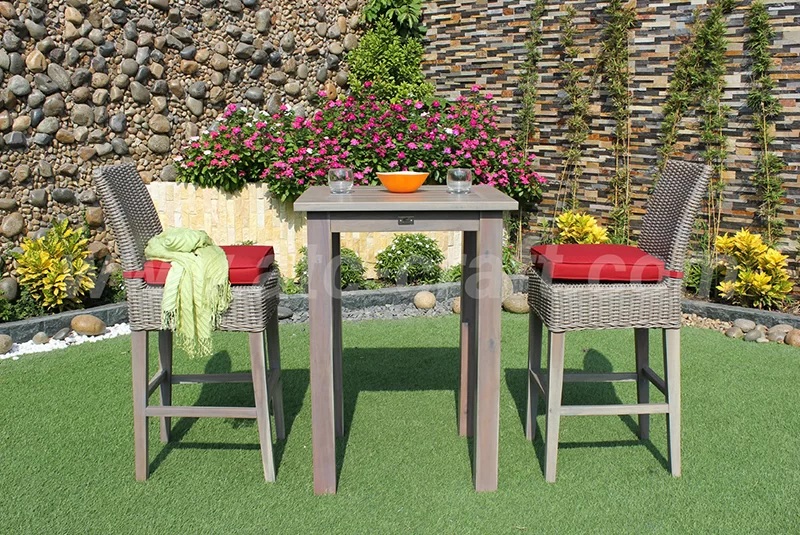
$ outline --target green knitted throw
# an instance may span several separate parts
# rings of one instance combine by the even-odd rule
[[[171,263],[164,288],[162,304],[162,329],[176,331],[178,346],[186,351],[190,356],[210,356],[212,349],[212,333],[231,303],[231,291],[228,273],[229,268],[225,252],[215,244],[205,232],[188,229],[174,228],[165,231],[150,240],[145,250],[145,257],[150,260],[158,260]]]

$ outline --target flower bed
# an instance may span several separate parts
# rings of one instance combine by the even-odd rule
[[[311,185],[327,184],[327,171],[332,168],[352,167],[358,184],[377,184],[376,171],[425,169],[430,172],[430,181],[442,183],[448,167],[468,167],[474,170],[476,182],[491,185],[524,203],[536,202],[541,196],[540,184],[545,181],[534,169],[535,156],[516,148],[514,138],[501,138],[491,93],[479,98],[479,87],[475,86],[470,97],[461,97],[454,103],[406,99],[397,103],[382,102],[375,98],[331,100],[321,109],[305,119],[284,108],[283,113],[273,115],[232,105],[227,108],[216,128],[191,141],[184,151],[185,157],[177,162],[179,180],[230,192],[239,190],[249,181],[260,180],[266,182],[273,194],[282,201],[293,200]]]

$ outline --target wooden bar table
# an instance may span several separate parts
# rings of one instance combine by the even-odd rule
[[[332,194],[327,186],[310,187],[295,201],[294,210],[307,213],[308,253],[308,278],[314,489],[316,494],[336,493],[336,469],[335,438],[344,436],[342,366],[342,332],[340,264],[340,232],[378,232],[462,231],[463,235],[460,348],[461,352],[461,375],[459,401],[459,431],[461,435],[474,436],[474,483],[477,491],[497,490],[498,466],[502,255],[502,211],[517,210],[517,201],[489,186],[474,186],[468,194],[449,194],[444,186],[424,186],[412,194],[391,193],[379,186],[356,186],[349,194]]]

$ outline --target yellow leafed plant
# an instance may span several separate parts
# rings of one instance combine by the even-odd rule
[[[726,257],[722,262],[720,268],[722,278],[727,279],[716,287],[724,298],[744,306],[752,306],[760,308],[773,308],[784,303],[793,286],[787,270],[787,256],[763,243],[761,236],[743,229],[732,236],[726,234],[717,238],[715,243],[716,251]],[[730,269],[736,270],[735,278],[727,276]]]
[[[87,247],[89,242],[83,232],[69,228],[67,219],[61,222],[56,222],[46,235],[36,240],[25,239],[21,245],[22,252],[14,255],[17,265],[16,272],[20,286],[28,291],[35,301],[49,311],[56,312],[80,307],[84,295],[95,286],[95,266],[86,259],[91,255]]]
[[[570,210],[563,213],[557,217],[556,224],[558,231],[556,242],[560,244],[588,244],[609,243],[610,239],[605,228],[600,225],[595,218],[587,214]]]

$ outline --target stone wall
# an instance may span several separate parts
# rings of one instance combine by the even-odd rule
[[[256,243],[276,245],[276,259],[284,275],[292,274],[299,257],[299,249],[306,245],[306,218],[304,214],[295,212],[291,204],[275,201],[264,183],[249,184],[238,194],[230,194],[207,188],[198,188],[193,185],[162,182],[153,182],[147,186],[159,213],[163,226],[205,229],[217,244],[233,244],[251,240]],[[342,247],[353,249],[364,261],[368,277],[375,277],[374,266],[377,254],[389,245],[394,235],[390,233],[370,232],[357,232],[342,234]],[[429,232],[424,233],[434,238],[445,255],[444,268],[456,265],[461,262],[461,234],[456,232]]]
[[[176,2],[165,0],[25,0],[0,3],[0,237],[2,253],[18,245],[23,236],[39,234],[55,218],[68,217],[77,224],[85,218],[95,239],[113,246],[113,236],[105,230],[101,211],[91,181],[91,172],[96,166],[134,160],[145,181],[175,179],[172,163],[186,139],[211,126],[227,103],[248,103],[276,113],[283,104],[303,114],[322,88],[334,95],[347,85],[347,72],[341,63],[345,52],[356,46],[359,36],[358,20],[359,0],[196,0]]]
[[[426,43],[426,71],[441,95],[456,96],[477,82],[499,98],[504,124],[513,132],[512,120],[519,110],[518,78],[524,55],[532,0],[434,0],[425,3],[426,23],[429,27]],[[676,56],[688,37],[692,10],[707,3],[695,0],[637,4],[638,22],[631,45],[633,112],[634,227],[638,226],[656,163],[661,111]],[[565,140],[567,112],[564,92],[559,89],[561,78],[558,21],[567,3],[578,9],[576,43],[588,69],[599,52],[606,3],[582,1],[548,2],[544,18],[544,47],[540,68],[539,133],[532,141],[532,149],[540,158],[540,169],[550,182],[536,218],[543,215],[552,216],[554,193],[567,144]],[[777,33],[774,45],[776,91],[785,110],[777,122],[774,150],[789,164],[784,173],[787,190],[786,203],[782,211],[788,235],[781,244],[796,268],[800,233],[800,75],[800,3],[767,1],[772,22]],[[724,230],[735,231],[742,227],[757,227],[755,220],[758,201],[751,179],[757,154],[745,99],[748,88],[747,59],[743,50],[747,34],[744,18],[749,2],[741,2],[729,18],[728,77],[724,103],[732,107],[726,132],[732,154],[729,160],[724,208]],[[578,194],[582,208],[604,218],[611,208],[607,187],[615,166],[611,149],[613,126],[611,111],[602,92],[592,101],[590,138],[586,144],[585,167]],[[698,152],[696,136],[685,135],[678,148],[690,159]],[[536,239],[532,232],[527,241]]]

